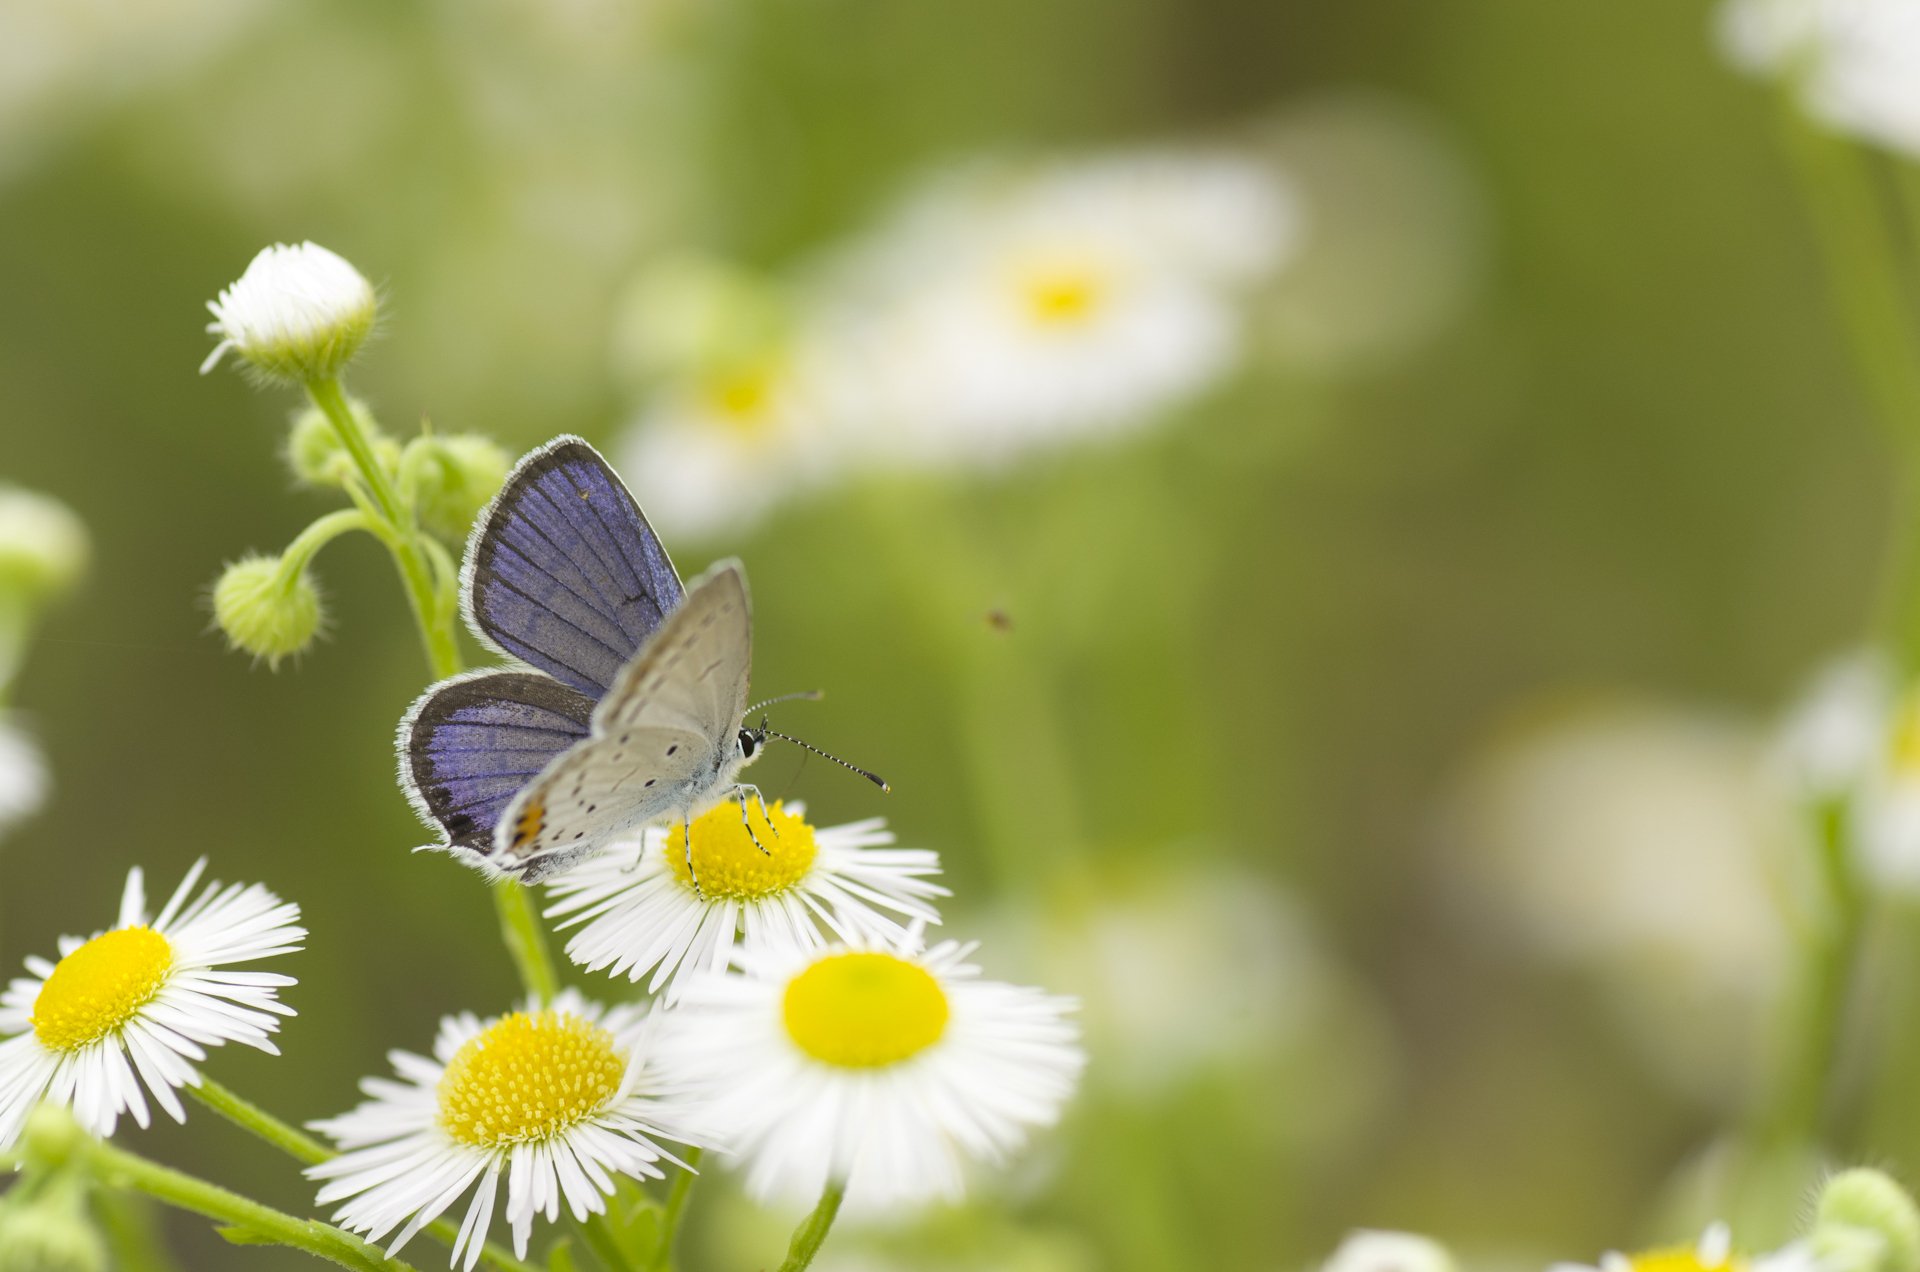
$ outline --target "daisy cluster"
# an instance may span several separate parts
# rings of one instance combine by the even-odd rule
[[[717,264],[673,261],[638,281],[616,343],[631,369],[648,382],[650,402],[625,448],[622,468],[635,473],[671,472],[674,480],[638,492],[664,523],[693,534],[745,524],[783,497],[863,467],[997,470],[1028,454],[1139,430],[1202,393],[1238,365],[1246,340],[1248,299],[1284,267],[1298,242],[1299,204],[1277,166],[1240,151],[1168,148],[1038,163],[980,160],[931,174],[852,240],[801,271],[790,287],[774,287]],[[652,314],[701,314],[705,320],[665,331]]]

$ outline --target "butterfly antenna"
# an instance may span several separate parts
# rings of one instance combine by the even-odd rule
[[[749,715],[759,711],[765,707],[788,701],[801,700],[818,701],[824,697],[824,691],[819,689],[789,693],[749,706],[744,714]]]
[[[886,781],[878,775],[841,759],[802,740],[767,728],[763,722],[761,731],[768,736],[781,739],[800,746],[805,750],[820,756],[869,780],[883,791],[890,791],[890,787]]]

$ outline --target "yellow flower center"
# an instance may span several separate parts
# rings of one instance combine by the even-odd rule
[[[1698,1245],[1661,1248],[1631,1255],[1628,1261],[1633,1272],[1744,1272],[1744,1262],[1729,1255],[1710,1265],[1702,1258]]]
[[[461,1046],[449,1063],[438,1086],[439,1123],[459,1143],[490,1149],[549,1139],[601,1111],[617,1092],[627,1063],[610,1032],[572,1014],[550,1011],[509,1014]]]
[[[1086,266],[1056,266],[1026,271],[1019,281],[1020,294],[1029,315],[1038,325],[1050,327],[1067,327],[1084,323],[1093,317],[1105,299],[1108,289],[1106,281],[1097,270]]]
[[[114,1033],[128,1023],[161,989],[174,965],[174,951],[165,937],[148,927],[137,926],[110,931],[93,938],[61,959],[38,994],[30,1017],[34,1032],[42,1044],[55,1051],[75,1051]]]
[[[900,1062],[932,1046],[943,1034],[949,1018],[948,998],[936,978],[921,966],[886,953],[859,952],[825,956],[790,981],[783,997],[784,1024],[793,1041],[809,1055],[828,1064],[850,1068],[875,1068]]]
[[[750,439],[763,435],[773,423],[778,396],[778,387],[784,368],[781,358],[769,356],[724,365],[712,371],[704,381],[703,392],[709,408],[717,420],[729,431]]]
[[[809,873],[818,851],[812,826],[774,801],[763,817],[758,800],[746,801],[753,834],[750,838],[738,801],[726,800],[692,822],[692,874],[688,873],[685,824],[669,825],[663,852],[670,871],[691,890],[696,875],[700,891],[707,898],[749,900],[770,896],[791,887]]]
[[[1910,777],[1920,777],[1920,689],[1906,694],[1895,714],[1890,744],[1892,765],[1898,772]]]

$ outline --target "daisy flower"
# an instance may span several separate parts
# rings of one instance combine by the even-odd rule
[[[1027,449],[1130,428],[1202,390],[1232,366],[1239,354],[1242,320],[1239,292],[1269,275],[1291,250],[1295,235],[1292,201],[1280,178],[1264,165],[1225,153],[1166,153],[1116,156],[1033,170],[986,164],[938,177],[830,273],[843,325],[860,347],[865,380],[854,399],[833,409],[873,433],[865,444],[880,456],[919,462],[1002,463]]]
[[[1730,60],[1747,71],[1790,79],[1810,114],[1836,130],[1910,154],[1920,154],[1920,9],[1907,0],[1729,0],[1720,11],[1721,44]]]
[[[39,809],[44,801],[49,784],[46,763],[32,739],[0,714],[0,835]]]
[[[1362,1229],[1350,1233],[1321,1267],[1321,1272],[1455,1272],[1457,1264],[1446,1248],[1431,1238],[1407,1232]]]
[[[565,948],[570,959],[591,971],[606,969],[637,982],[650,973],[649,993],[665,987],[668,1004],[676,1002],[693,976],[727,970],[739,942],[752,950],[771,943],[805,950],[822,948],[831,940],[897,940],[905,931],[900,920],[938,923],[931,901],[949,893],[927,878],[940,870],[935,852],[895,848],[881,818],[817,830],[804,819],[804,806],[776,801],[763,814],[755,800],[748,803],[755,844],[735,802],[727,801],[693,821],[691,875],[688,868],[682,827],[648,828],[639,842],[603,855],[561,876],[550,885],[550,894],[562,899],[545,912],[565,927],[580,926]]]
[[[207,304],[215,319],[206,329],[220,340],[200,368],[203,374],[212,370],[229,349],[267,379],[299,382],[336,376],[373,328],[378,302],[372,285],[345,258],[307,241],[297,245],[273,245],[258,252],[240,278]]]
[[[450,1263],[472,1269],[480,1258],[504,1174],[507,1213],[517,1254],[524,1257],[536,1214],[557,1221],[563,1202],[577,1220],[604,1211],[617,1176],[662,1178],[661,1160],[679,1162],[657,1142],[661,1137],[692,1143],[648,1068],[653,1026],[645,1006],[600,1007],[569,989],[544,1008],[536,1006],[484,1021],[468,1013],[443,1019],[431,1058],[397,1051],[389,1055],[399,1079],[369,1078],[361,1086],[370,1099],[345,1115],[311,1124],[340,1147],[342,1156],[308,1169],[309,1178],[325,1181],[316,1198],[321,1206],[340,1202],[334,1221],[377,1242],[399,1227],[388,1247],[389,1256],[472,1189]]]
[[[966,960],[973,947],[947,942],[918,953],[916,932],[896,944],[839,945],[820,952],[780,948],[742,954],[740,976],[712,975],[695,982],[669,1017],[660,1045],[661,1072],[700,1104],[704,1123],[748,1163],[747,1185],[756,1198],[814,1199],[830,1181],[846,1185],[849,1206],[870,1206],[960,1195],[965,1160],[997,1161],[1022,1143],[1029,1128],[1052,1124],[1074,1088],[1085,1059],[1074,1026],[1063,1018],[1074,1003],[1031,989],[980,980]]]
[[[1549,1272],[1818,1272],[1819,1263],[1806,1243],[1793,1243],[1767,1255],[1750,1257],[1736,1253],[1729,1228],[1723,1222],[1709,1226],[1694,1245],[1659,1248],[1631,1254],[1608,1252],[1594,1265],[1563,1263],[1553,1264]]]
[[[193,1064],[205,1060],[207,1048],[232,1041],[277,1054],[269,1036],[278,1029],[277,1016],[295,1014],[276,997],[294,979],[270,973],[220,969],[298,950],[305,935],[296,905],[282,901],[262,886],[211,884],[190,900],[206,863],[195,863],[157,916],[148,916],[141,869],[130,870],[115,927],[88,939],[62,938],[59,963],[29,957],[30,977],[15,979],[0,998],[0,1051],[0,1149],[14,1142],[29,1112],[44,1098],[71,1108],[78,1121],[95,1135],[109,1136],[123,1111],[144,1128],[151,1121],[142,1087],[177,1122],[186,1116],[174,1090],[200,1083]]]

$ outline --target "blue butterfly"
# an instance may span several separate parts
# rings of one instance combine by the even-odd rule
[[[422,820],[445,835],[439,846],[488,872],[533,882],[562,871],[667,815],[687,821],[726,798],[759,797],[758,789],[735,779],[777,732],[747,726],[752,612],[740,562],[721,560],[686,588],[632,495],[597,451],[579,437],[562,436],[524,456],[478,521],[468,543],[460,583],[467,624],[485,644],[533,669],[468,672],[433,685],[412,705],[398,728],[400,782]]]

